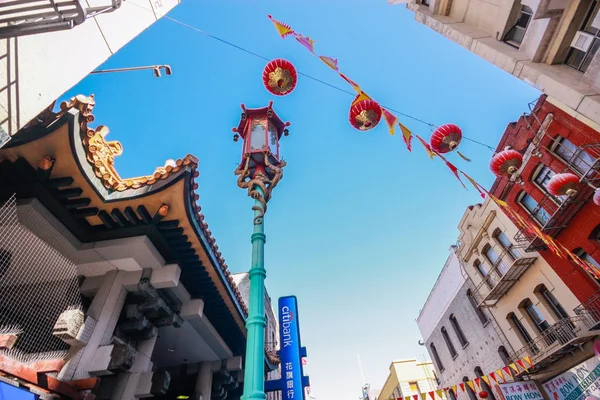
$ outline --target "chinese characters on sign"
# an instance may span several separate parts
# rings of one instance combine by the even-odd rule
[[[507,400],[542,400],[543,396],[537,386],[532,382],[513,382],[511,383],[500,384],[499,386],[503,396]]]
[[[572,368],[543,384],[543,386],[551,400],[582,400],[589,396],[600,397],[600,363],[594,356],[584,362]]]
[[[279,316],[281,349],[280,350],[280,356],[283,368],[282,372],[282,376],[284,383],[282,390],[283,398],[289,400],[303,400],[304,396],[304,392],[302,378],[302,365],[300,351],[300,337],[298,321],[297,302],[295,297],[292,296],[288,297],[283,297],[279,299]]]

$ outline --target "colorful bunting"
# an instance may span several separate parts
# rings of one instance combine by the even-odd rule
[[[351,106],[353,106],[357,103],[364,100],[371,100],[371,97],[361,90],[355,98],[351,104]]]
[[[462,392],[465,392],[465,384],[463,383],[459,383],[459,386]]]
[[[389,132],[392,136],[395,134],[395,126],[398,121],[397,117],[393,114],[384,108],[382,108],[382,114],[383,118],[388,126]]]
[[[414,395],[413,396],[413,400],[419,400],[418,397],[420,397],[416,394]]]
[[[457,386],[455,385],[453,385],[452,388],[454,394],[456,395],[458,394],[457,390]]]
[[[480,379],[478,376],[477,378],[473,378],[475,379],[473,380],[475,384],[479,391],[481,388]]]
[[[415,135],[424,148],[428,156],[432,159],[436,156],[436,153],[433,151],[428,143],[418,135]]]
[[[325,56],[319,56],[319,59],[327,65],[332,69],[337,72],[339,72],[338,64],[338,60],[331,57]]]
[[[438,389],[436,392],[439,398],[442,399],[443,399],[442,392],[443,391]]]
[[[520,372],[518,368],[515,363],[511,363],[509,366],[518,374],[516,375],[520,374]]]
[[[448,161],[446,161],[446,164],[447,166],[459,181],[463,187],[463,188],[467,189],[466,187],[460,178],[457,167]]]
[[[281,37],[282,38],[284,38],[294,33],[290,26],[286,24],[273,19],[271,15],[268,15],[268,17],[274,25],[276,29]]]
[[[496,372],[497,375],[498,373],[498,376],[504,381],[502,382],[506,382],[506,379],[503,373],[502,369],[498,369]]]
[[[533,368],[534,366],[532,362],[530,357],[528,356],[524,358],[524,361],[527,362],[530,367]]]
[[[400,128],[403,136],[403,139],[408,151],[411,152],[412,150],[412,133],[406,126],[401,123],[399,123]]]
[[[528,368],[525,365],[523,360],[518,360],[517,359],[516,364],[519,366],[524,370],[528,372]]]
[[[511,372],[509,367],[503,367],[502,369],[504,373],[506,373],[512,380],[513,376]]]
[[[498,381],[496,377],[496,372],[492,372],[488,375],[494,380],[494,382],[498,383]]]
[[[426,398],[427,394],[425,393],[421,393],[421,399],[423,400],[427,400],[427,396]]]
[[[467,383],[469,387],[470,387],[472,391],[475,391],[474,385],[472,381],[469,380]]]
[[[486,197],[485,189],[484,189],[472,178],[464,172],[462,171],[459,172],[471,183],[471,184],[479,193],[482,198],[485,199]]]
[[[315,54],[314,45],[314,41],[308,37],[299,34],[295,34],[297,35],[294,35],[296,40],[312,53]]]
[[[484,381],[488,386],[489,387],[491,387],[491,384],[488,376],[487,375],[483,375],[485,376],[482,376],[482,378]],[[493,372],[491,373],[490,374],[490,375],[494,373]]]
[[[339,76],[352,86],[353,89],[358,93],[362,92],[360,87],[357,83],[353,81],[345,75],[343,73],[339,72]]]
[[[429,395],[432,400],[435,400],[435,392],[433,391],[431,391],[427,393],[429,394]]]

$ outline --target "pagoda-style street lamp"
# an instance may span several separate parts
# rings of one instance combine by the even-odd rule
[[[284,123],[273,110],[271,101],[267,107],[256,109],[247,109],[242,105],[243,112],[238,127],[233,129],[234,141],[243,140],[243,148],[241,161],[234,173],[238,176],[238,187],[248,190],[248,195],[255,200],[254,211],[254,230],[251,238],[252,246],[252,264],[249,272],[250,288],[249,312],[246,322],[247,336],[243,400],[266,400],[264,389],[264,360],[265,344],[264,331],[266,324],[264,309],[264,284],[266,273],[264,266],[264,246],[266,239],[264,232],[264,217],[272,191],[283,176],[283,168],[287,163],[280,158],[279,141],[282,135],[288,136],[289,122]]]

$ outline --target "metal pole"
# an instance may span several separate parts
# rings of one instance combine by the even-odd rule
[[[254,229],[251,239],[252,245],[252,265],[249,272],[250,288],[250,294],[248,316],[246,323],[247,333],[246,362],[244,376],[243,400],[263,400],[267,398],[264,390],[264,348],[265,340],[264,335],[266,324],[264,305],[265,292],[264,283],[266,276],[266,271],[264,267],[264,247],[266,240],[264,232],[264,216],[263,205],[260,200],[255,199],[254,216],[255,220]],[[263,198],[265,194],[258,185],[253,187]]]

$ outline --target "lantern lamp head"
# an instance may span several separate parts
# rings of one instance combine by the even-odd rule
[[[243,142],[243,146],[240,167],[243,167],[247,161],[252,177],[258,171],[265,173],[269,177],[272,171],[269,170],[269,165],[279,166],[281,162],[279,147],[279,142],[282,136],[288,136],[290,131],[286,128],[291,124],[288,122],[283,122],[273,109],[273,103],[271,100],[268,106],[262,108],[252,109],[247,108],[242,103],[241,107],[243,112],[238,126],[232,129],[234,133],[234,141],[236,141],[241,137]]]

